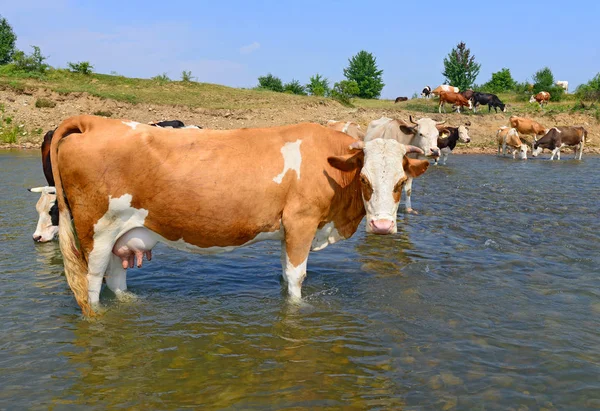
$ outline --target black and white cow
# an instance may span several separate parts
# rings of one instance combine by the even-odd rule
[[[468,128],[462,125],[458,127],[449,127],[441,125],[437,126],[440,135],[437,140],[438,147],[441,153],[439,159],[441,164],[445,165],[449,155],[456,146],[457,142],[460,141],[464,143],[470,143],[470,138],[468,134]],[[438,165],[438,158],[434,158],[434,165]]]
[[[506,106],[495,94],[475,92],[473,95],[474,113],[478,105],[488,105],[488,111],[490,113],[492,106],[497,114],[497,108],[500,108],[502,112],[506,112]]]
[[[425,98],[430,98],[431,96],[431,87],[427,85],[422,91],[421,96]]]

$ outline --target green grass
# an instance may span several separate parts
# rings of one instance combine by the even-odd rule
[[[22,92],[29,88],[45,88],[63,94],[82,92],[105,99],[111,99],[135,104],[140,103],[168,105],[181,105],[191,107],[201,107],[215,109],[243,109],[267,107],[275,107],[279,105],[318,104],[327,98],[317,97],[307,97],[260,90],[250,90],[233,88],[220,85],[206,83],[175,81],[166,82],[149,79],[129,78],[117,75],[96,74],[86,75],[75,73],[62,69],[49,70],[41,79],[33,78],[26,73],[16,71],[8,65],[0,67],[0,87],[12,89],[18,92]]]

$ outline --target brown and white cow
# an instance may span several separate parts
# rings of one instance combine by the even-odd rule
[[[402,144],[416,146],[424,152],[420,155],[414,154],[408,156],[412,157],[430,158],[437,159],[440,155],[440,150],[437,145],[437,139],[439,135],[436,125],[445,123],[445,121],[437,122],[429,118],[423,118],[413,122],[412,116],[409,116],[410,124],[400,120],[383,117],[370,123],[365,137],[365,141],[370,141],[376,139],[392,139]],[[412,207],[411,199],[413,178],[409,177],[404,187],[405,197],[405,208],[408,213],[417,213]]]
[[[512,153],[512,158],[515,159],[516,152],[519,152],[519,159],[527,159],[527,152],[529,147],[520,140],[518,132],[515,128],[510,128],[506,126],[502,126],[498,128],[496,135],[498,148],[497,155],[499,155],[502,148],[502,155],[505,156],[508,148]]]
[[[360,125],[356,123],[351,121],[345,122],[333,120],[329,120],[326,125],[331,129],[345,133],[353,137],[358,140],[364,140],[365,134],[363,130],[361,129]]]
[[[449,85],[441,85],[432,90],[431,93],[433,95],[439,95],[442,91],[449,92],[459,93],[460,91],[458,87],[456,87]]]
[[[543,91],[531,96],[529,102],[530,103],[532,103],[537,102],[540,106],[541,109],[545,103],[547,105],[549,101],[551,96],[549,92]]]
[[[439,104],[438,111],[440,114],[443,107],[444,109],[444,113],[446,113],[444,106],[446,102],[454,106],[458,113],[460,113],[460,107],[467,107],[471,110],[473,108],[472,101],[466,98],[460,93],[448,92],[442,91],[439,95]]]
[[[527,118],[515,116],[510,116],[509,120],[511,128],[515,128],[521,135],[529,135],[533,136],[534,141],[538,139],[536,137],[546,135],[547,129],[539,123],[534,120]],[[533,146],[533,142],[531,145]]]
[[[560,150],[562,147],[569,146],[573,147],[575,152],[575,159],[581,160],[584,146],[587,135],[587,130],[580,126],[575,126],[571,127],[554,127],[549,130],[548,133],[534,143],[534,149],[532,154],[535,158],[541,153],[544,148],[553,151],[550,160],[553,160],[556,154],[558,160],[560,160]],[[577,157],[577,150],[579,150],[579,154]]]
[[[405,154],[422,150],[390,140],[378,139],[367,142],[358,141],[347,135],[317,124],[305,124],[259,129],[219,130],[163,129],[129,121],[82,115],[64,120],[55,132],[51,146],[52,167],[60,215],[59,237],[67,281],[85,315],[94,315],[93,307],[98,304],[102,280],[105,274],[108,287],[119,296],[126,290],[126,268],[141,259],[159,241],[183,250],[205,253],[225,251],[262,240],[281,241],[283,274],[291,299],[300,299],[309,250],[319,250],[334,242],[351,237],[366,214],[366,232],[378,234],[396,233],[396,215],[402,189],[407,180],[422,175],[430,162],[406,158]]]

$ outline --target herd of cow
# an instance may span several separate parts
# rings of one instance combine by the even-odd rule
[[[443,164],[458,142],[469,143],[468,124],[455,127],[427,118],[405,121],[383,117],[370,123],[364,132],[356,122],[329,121],[326,126],[306,123],[281,127],[229,130],[209,130],[175,121],[148,124],[83,115],[66,119],[57,129],[46,133],[42,146],[42,168],[49,186],[29,189],[42,194],[36,206],[40,217],[33,238],[36,242],[50,241],[58,235],[68,283],[85,315],[94,315],[103,280],[118,297],[127,296],[126,272],[128,268],[141,267],[144,258],[151,260],[153,247],[160,241],[178,249],[201,253],[226,251],[262,240],[279,240],[282,246],[282,272],[291,298],[300,298],[309,251],[315,251],[353,235],[366,215],[366,232],[384,235],[397,232],[396,215],[403,190],[406,212],[416,213],[411,204],[412,181],[426,171],[432,159]],[[578,146],[580,160],[586,135],[583,127],[555,127],[548,130],[533,120],[512,116],[509,127],[501,127],[497,132],[499,147],[521,153],[526,159],[527,147],[518,134],[533,135],[533,156],[545,148],[552,150],[552,159],[564,145]]]
[[[445,104],[447,103],[452,105],[456,111],[460,113],[461,107],[465,107],[476,112],[479,105],[483,106],[488,105],[488,113],[493,107],[496,113],[499,107],[501,111],[506,112],[506,105],[501,101],[497,95],[490,93],[475,92],[471,89],[460,92],[459,88],[449,85],[441,85],[432,90],[430,86],[426,86],[422,91],[421,96],[425,98],[430,98],[433,96],[439,96],[439,101],[438,112],[441,113],[443,108],[445,112]],[[550,93],[543,91],[539,92],[539,93],[532,95],[529,101],[531,103],[537,102],[542,108],[550,99]],[[409,100],[407,97],[397,97],[395,103]],[[558,82],[562,84],[567,82]]]

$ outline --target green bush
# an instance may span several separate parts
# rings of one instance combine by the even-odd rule
[[[57,104],[53,101],[45,98],[38,98],[35,103],[35,107],[38,108],[54,108],[56,105]]]
[[[5,116],[5,106],[2,104],[0,104],[0,139],[3,143],[12,144],[16,143],[20,132],[20,128],[12,123],[12,117],[8,116]]]
[[[85,75],[89,75],[93,73],[93,66],[88,61],[84,61],[82,62],[75,63],[69,62],[67,63],[71,72],[84,74]]]
[[[48,58],[42,55],[39,46],[31,46],[34,50],[32,54],[28,55],[24,52],[20,50],[16,51],[13,56],[13,62],[16,69],[26,72],[31,73],[45,74],[50,66],[43,62]]]
[[[270,72],[265,76],[258,77],[259,88],[273,91],[278,92],[283,92],[284,90],[282,82],[280,78],[273,76]]]
[[[183,82],[189,82],[193,81],[192,73],[191,71],[187,71],[183,70],[182,73],[181,77]]]
[[[98,110],[92,113],[97,116],[110,117],[112,116],[112,112],[108,111]]]
[[[576,90],[575,93],[578,98],[586,100],[596,101],[600,100],[600,71],[590,80],[585,84],[579,85]]]
[[[161,74],[160,74],[151,78],[151,80],[155,81],[161,84],[163,84],[171,81],[172,80],[168,77],[167,73],[163,73]]]
[[[478,88],[482,91],[495,94],[508,91],[511,91],[515,89],[517,83],[512,77],[509,68],[503,68],[498,72],[492,73],[491,79],[480,87]]]
[[[357,82],[352,80],[344,80],[334,84],[331,94],[331,97],[342,104],[348,106],[352,106],[351,99],[359,95],[360,90]]]
[[[316,96],[321,96],[321,97],[330,95],[330,91],[329,83],[328,79],[323,77],[318,73],[310,78],[310,82],[306,85],[306,89],[309,94]]]
[[[302,86],[298,80],[292,79],[290,82],[285,84],[284,87],[284,92],[290,94],[303,95],[307,95],[307,93],[304,86]]]
[[[4,65],[11,62],[15,51],[15,46],[17,37],[14,32],[12,28],[9,24],[6,19],[0,16],[0,65]]]

